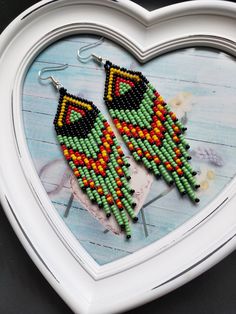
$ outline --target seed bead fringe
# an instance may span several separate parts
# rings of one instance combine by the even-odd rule
[[[122,136],[126,144],[136,161],[141,163],[158,178],[161,177],[170,185],[175,184],[181,195],[186,195],[194,202],[198,203],[199,199],[194,191],[200,186],[194,177],[196,173],[191,166],[189,162],[191,158],[188,152],[190,146],[187,142],[183,134],[187,129],[178,119],[153,86],[141,72],[129,71],[124,68],[121,68],[108,61],[105,63],[106,77],[104,99],[114,123]]]
[[[78,181],[79,186],[87,195],[92,203],[96,204],[105,212],[107,219],[113,214],[119,226],[125,231],[127,238],[131,238],[131,229],[128,216],[135,222],[138,220],[134,211],[135,204],[132,197],[134,190],[130,188],[129,182],[130,178],[129,173],[129,164],[110,126],[104,117],[94,104],[86,100],[67,93],[66,89],[61,88],[58,109],[54,120],[54,124],[58,140],[64,155],[67,161]]]

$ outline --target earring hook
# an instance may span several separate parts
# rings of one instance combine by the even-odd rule
[[[83,63],[87,63],[89,60],[93,59],[99,63],[102,63],[107,60],[106,59],[101,57],[102,56],[98,56],[93,53],[87,56],[83,56],[80,54],[84,51],[88,50],[97,46],[103,43],[104,41],[104,37],[101,37],[100,39],[95,42],[91,43],[88,44],[79,48],[77,53],[79,61]]]
[[[64,65],[52,67],[45,67],[41,69],[38,73],[38,76],[40,80],[51,80],[51,82],[53,85],[58,90],[64,86],[56,79],[51,75],[46,77],[42,77],[42,74],[49,71],[57,71],[66,69],[68,66],[68,64],[64,64]]]

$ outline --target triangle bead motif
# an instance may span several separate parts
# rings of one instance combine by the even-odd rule
[[[114,96],[118,97],[124,94],[129,90],[133,88],[141,79],[141,77],[138,73],[134,74],[130,71],[123,69],[121,69],[117,67],[112,65],[107,71],[107,76],[106,80],[107,84],[105,94],[105,100],[110,101],[112,101]]]
[[[129,80],[124,79],[120,77],[118,77],[116,78],[115,89],[115,95],[118,96],[125,94],[125,93],[133,87],[134,87],[134,83]]]
[[[68,95],[64,95],[61,102],[57,121],[57,125],[61,127],[62,127],[64,123],[69,124],[78,120],[79,115],[76,115],[75,113],[80,114],[82,117],[85,113],[85,110],[92,110],[92,108],[91,104],[85,102],[73,97],[69,97]],[[72,116],[72,121],[71,118],[71,114],[72,110],[74,113]],[[77,117],[77,118],[74,117],[78,116]]]
[[[72,110],[70,114],[70,121],[69,119],[70,123],[73,123],[79,120],[82,116],[80,113],[74,110]]]
[[[73,106],[69,106],[68,109],[66,117],[66,123],[68,124],[73,123],[77,121],[85,115],[85,114],[84,110],[77,108]]]

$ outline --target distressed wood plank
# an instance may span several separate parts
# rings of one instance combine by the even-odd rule
[[[224,116],[222,116],[222,120],[220,123],[220,115],[219,120],[213,121],[210,118],[208,123],[205,118],[196,121],[194,118],[188,122],[188,130],[186,134],[186,138],[206,142],[210,142],[218,144],[232,146],[236,147],[236,139],[235,132],[236,134],[235,128],[231,127],[230,123],[224,122]],[[55,134],[53,128],[53,118],[52,116],[36,113],[28,112],[24,112],[24,121],[28,120],[27,121],[27,125],[25,122],[25,128],[26,136],[31,139],[36,139],[40,141],[45,141],[51,143],[56,143]],[[104,114],[109,121],[111,119],[105,112]],[[192,113],[191,118],[194,114]],[[231,122],[234,123],[234,121]]]
[[[166,199],[165,202],[159,202],[158,206],[150,205],[145,210],[145,215],[147,224],[148,238],[144,238],[144,230],[142,224],[140,223],[132,225],[133,233],[133,239],[132,243],[127,242],[122,236],[115,236],[109,232],[105,233],[103,228],[85,209],[81,208],[78,201],[74,201],[67,218],[62,217],[64,216],[66,202],[70,194],[70,189],[64,189],[59,198],[55,201],[53,196],[51,198],[55,207],[65,223],[69,226],[72,231],[81,242],[82,246],[86,248],[88,243],[93,244],[93,250],[98,250],[101,255],[101,249],[106,251],[106,254],[112,250],[116,251],[116,255],[110,254],[107,261],[111,261],[133,252],[145,245],[159,239],[167,234],[189,219],[189,214],[194,215],[198,210],[196,206],[196,210],[192,210],[192,208],[188,208],[188,213],[181,213],[177,211],[175,206],[172,210],[160,206],[167,204],[170,206],[170,200]],[[217,189],[213,185],[210,191],[208,191],[209,195]],[[46,189],[51,189],[51,185],[45,184]],[[62,194],[66,196],[66,200],[61,199]],[[169,198],[174,202],[173,195]]]
[[[193,55],[196,56],[200,56],[204,58],[215,58],[220,59],[230,58],[231,56],[221,51],[212,48],[208,48],[204,49],[204,47],[193,47],[191,48],[187,48],[179,50],[178,49],[178,53],[183,54]],[[80,34],[79,36],[75,35],[68,37],[63,40],[71,42],[76,42],[80,45],[82,46],[87,44],[96,42],[100,37],[96,35],[90,35],[89,39],[87,36],[88,35],[84,35]],[[110,40],[105,38],[105,39],[103,43],[103,47],[105,48],[110,47]]]
[[[208,143],[202,143],[198,141],[193,140],[189,140],[191,147],[190,151],[193,157],[191,163],[196,170],[199,170],[202,166],[206,166],[212,169],[216,172],[218,176],[222,176],[230,178],[234,177],[236,173],[236,165],[235,161],[236,151],[236,147],[224,146],[216,144]],[[60,167],[68,167],[63,157],[59,146],[57,145],[44,142],[40,142],[36,140],[28,139],[29,148],[37,170],[39,171],[44,165],[55,160],[60,159],[61,163]],[[212,149],[223,161],[223,166],[217,166],[216,164],[212,164],[209,160],[201,160],[194,156],[194,152],[198,151],[199,148]],[[52,179],[53,171],[50,171],[50,175]],[[51,181],[51,183],[56,183],[53,181]],[[58,163],[56,166],[58,167]]]
[[[230,58],[222,58],[219,63],[218,60],[214,58],[207,58],[207,67],[202,65],[203,60],[201,56],[195,55],[182,54],[177,51],[156,58],[141,66],[142,68],[142,72],[150,77],[168,78],[178,80],[190,81],[208,84],[218,86],[231,86],[236,88],[235,82],[230,77],[235,74],[236,65],[232,65],[232,62]],[[79,66],[82,68],[92,68],[94,69],[98,67],[95,63],[91,61],[86,64],[80,63],[77,58],[77,51],[80,46],[82,46],[75,42],[66,42],[62,40],[57,42],[41,53],[36,60],[43,62],[61,63],[62,64],[67,63],[76,67]],[[140,70],[140,64],[127,52],[122,48],[115,44],[110,44],[106,51],[106,56],[114,63],[128,68],[132,66]],[[102,44],[93,49],[97,54],[103,56],[104,54],[104,48]],[[92,53],[89,50],[87,54]]]
[[[236,111],[235,107],[236,103],[235,98],[235,90],[223,87],[217,87],[217,89],[211,86],[200,84],[196,85],[189,82],[184,82],[178,83],[168,80],[164,82],[156,78],[152,82],[156,87],[159,93],[164,97],[167,102],[177,95],[182,91],[189,93],[192,97],[191,103],[198,108],[194,110],[194,116],[198,115],[202,116],[199,118],[212,119],[222,117],[222,112],[224,112],[224,119],[228,120],[232,118]],[[36,81],[26,85],[24,96],[23,109],[27,111],[40,113],[54,115],[57,107],[58,96],[52,86],[43,86]],[[75,94],[91,99],[101,110],[105,108],[105,105],[102,98],[103,94],[104,85],[99,82],[99,77],[92,72],[94,71],[88,70],[87,74],[88,78],[79,87],[79,80],[74,87],[75,91]],[[28,78],[33,81],[37,74],[37,69]],[[72,93],[71,88],[67,86],[67,90]],[[91,89],[91,82],[93,80],[93,88]],[[201,114],[204,109],[205,115]],[[64,81],[66,77],[60,80]]]

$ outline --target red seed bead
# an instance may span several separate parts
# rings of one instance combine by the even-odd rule
[[[121,182],[120,180],[116,182],[119,187],[121,187],[123,185],[122,180]]]
[[[156,156],[153,157],[155,163],[159,165],[160,163],[161,165],[161,163],[160,159]]]
[[[90,180],[89,179],[89,184],[92,189],[96,188],[95,187],[95,185],[94,181]]]
[[[180,143],[180,139],[175,135],[173,137],[174,142],[176,143]]]
[[[117,207],[120,209],[124,208],[123,207],[123,206],[120,200],[118,199],[117,198],[116,203]]]
[[[169,112],[169,113],[169,114],[174,122],[175,121],[177,120],[176,114],[175,116],[175,113],[171,112]]]

